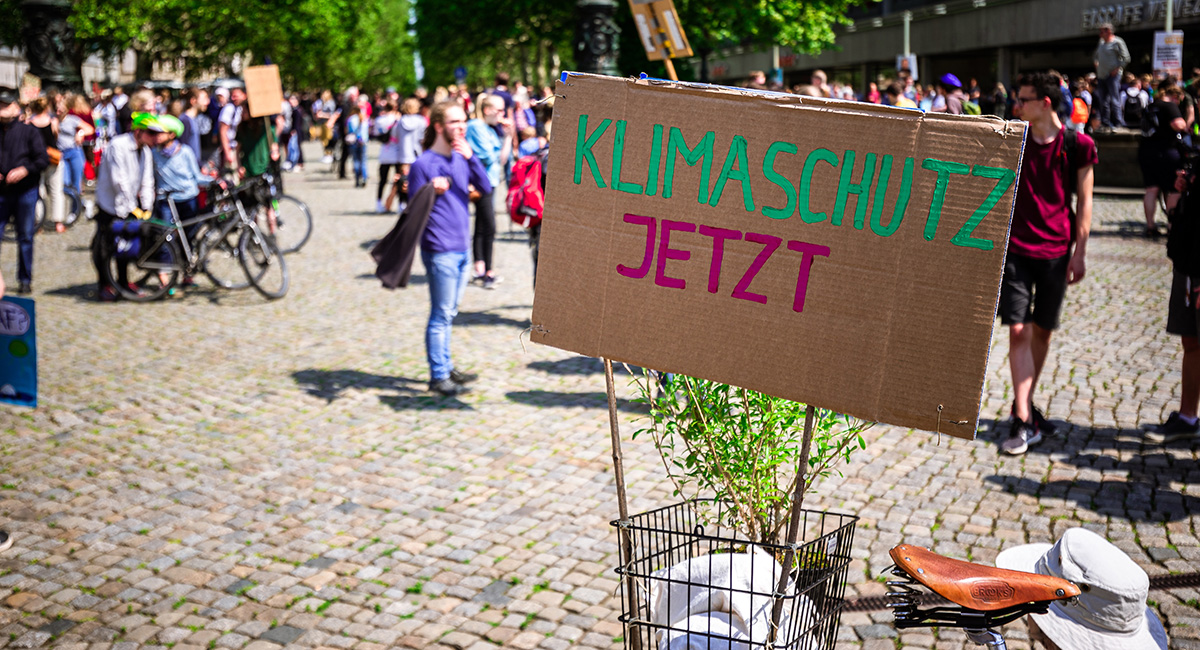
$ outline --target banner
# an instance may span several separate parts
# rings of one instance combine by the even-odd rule
[[[32,407],[37,407],[37,371],[34,300],[10,296],[4,296],[0,301],[0,402]]]

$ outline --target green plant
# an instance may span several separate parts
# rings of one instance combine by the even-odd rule
[[[736,528],[754,542],[782,544],[802,463],[805,467],[800,495],[810,490],[816,480],[835,472],[838,461],[848,461],[853,451],[866,448],[862,433],[873,424],[823,409],[814,409],[810,440],[804,436],[807,405],[712,381],[645,370],[632,373],[640,397],[634,401],[647,405],[646,425],[633,434],[651,436],[678,495],[690,499],[708,495],[729,503],[726,520],[717,523]]]

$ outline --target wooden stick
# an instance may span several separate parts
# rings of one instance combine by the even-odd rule
[[[622,548],[621,555],[628,561],[632,561],[632,542],[629,530],[625,526],[629,518],[619,430],[619,424],[612,363],[610,359],[604,358],[605,375],[609,414],[612,455],[617,493],[620,525],[618,529],[619,539]],[[621,576],[626,585],[630,616],[630,621],[625,625],[632,642],[630,647],[634,650],[641,650],[641,636],[632,624],[639,610],[637,598],[636,586],[632,578],[627,573]]]
[[[787,587],[788,579],[794,563],[795,555],[794,545],[799,535],[799,524],[805,487],[804,476],[807,470],[808,462],[813,434],[813,427],[815,416],[815,408],[809,404],[806,409],[801,455],[798,465],[789,524],[786,542],[789,547],[786,553],[783,570],[776,588],[776,594],[782,595]],[[773,605],[770,638],[771,643],[775,643],[784,602],[781,596],[776,596]]]
[[[670,57],[664,57],[663,61],[666,68],[666,71],[669,79],[673,81],[679,81],[672,61]]]

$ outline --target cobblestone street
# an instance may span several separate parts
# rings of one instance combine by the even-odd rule
[[[157,304],[98,303],[89,252],[92,223],[37,237],[33,287],[39,325],[40,405],[36,410],[0,405],[0,523],[17,541],[0,559],[0,647],[111,648],[437,648],[623,648],[615,574],[617,511],[602,363],[521,341],[533,304],[527,237],[498,215],[497,268],[504,281],[491,291],[469,286],[453,333],[457,366],[481,375],[474,391],[456,399],[429,394],[423,335],[430,300],[419,261],[409,290],[381,290],[368,251],[394,224],[394,215],[374,215],[376,164],[367,190],[335,177],[311,147],[306,172],[286,175],[286,191],[308,202],[315,218],[314,236],[300,253],[288,257],[292,286],[285,299],[269,303],[254,291],[220,292],[207,283]],[[823,482],[808,506],[859,515],[847,598],[882,594],[888,549],[902,541],[986,564],[1005,546],[1054,540],[1068,527],[1083,525],[1105,535],[1152,575],[1200,571],[1200,468],[1196,443],[1149,444],[1141,429],[1178,408],[1181,349],[1164,331],[1170,268],[1163,245],[1141,238],[1141,198],[1098,199],[1087,279],[1072,289],[1036,398],[1061,432],[1018,458],[999,454],[1011,402],[1005,329],[994,331],[981,429],[973,442],[879,425],[868,432],[868,445],[843,472]],[[674,502],[653,444],[628,440],[639,412],[626,376],[617,375],[632,513]],[[897,632],[887,611],[843,615],[838,648],[970,649],[960,630]],[[1200,591],[1150,592],[1175,650],[1200,650]],[[0,253],[6,280],[15,289],[15,244],[4,241]],[[1003,629],[1013,650],[1031,648],[1023,622]]]

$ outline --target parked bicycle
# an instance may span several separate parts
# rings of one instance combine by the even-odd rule
[[[285,254],[296,252],[305,245],[311,235],[313,225],[311,213],[304,202],[294,197],[282,193],[279,177],[272,173],[268,173],[248,182],[254,184],[259,194],[259,201],[253,212],[253,217],[262,231],[271,232],[267,211],[268,204],[273,207],[275,215],[274,234],[276,242],[281,252]]]
[[[209,212],[184,220],[180,219],[174,201],[165,196],[172,222],[155,219],[141,221],[125,220],[113,223],[114,236],[118,238],[115,254],[111,256],[105,268],[109,281],[123,298],[139,302],[156,300],[169,293],[181,278],[204,273],[218,286],[231,289],[252,286],[267,299],[277,299],[286,295],[290,280],[286,264],[273,239],[259,227],[244,208],[241,196],[253,189],[244,185],[229,190],[219,181],[215,184],[220,191]],[[244,274],[245,284],[234,280],[234,262]],[[122,275],[126,276],[126,282],[119,282]]]

